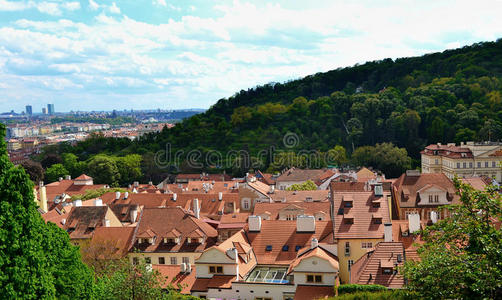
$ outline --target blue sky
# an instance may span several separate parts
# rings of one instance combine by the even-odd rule
[[[374,1],[316,1],[294,0],[283,1],[173,0],[138,0],[116,1],[94,0],[42,0],[0,0],[0,111],[23,111],[26,104],[31,104],[37,113],[48,103],[54,103],[57,111],[163,108],[168,109],[191,108],[208,108],[220,98],[230,96],[239,90],[274,81],[279,82],[371,60],[419,55],[502,37],[502,0],[482,1],[430,1],[426,0]]]

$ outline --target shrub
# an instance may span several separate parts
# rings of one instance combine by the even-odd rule
[[[388,289],[384,286],[380,285],[371,285],[351,284],[343,284],[338,287],[338,293],[340,294],[344,294],[360,292],[378,292],[385,291]]]
[[[385,290],[387,291],[372,292],[366,291],[362,292],[348,293],[337,296],[339,297],[333,297],[329,299],[331,300],[389,300],[409,300],[418,299],[417,295],[411,295],[408,291],[404,290]]]

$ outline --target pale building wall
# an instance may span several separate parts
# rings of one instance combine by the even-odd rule
[[[273,300],[281,300],[288,299],[290,298],[285,298],[285,294],[293,296],[290,299],[293,299],[296,288],[296,286],[292,284],[278,284],[256,283],[233,282],[231,289],[211,289],[206,293],[193,293],[194,296],[206,295],[207,299],[230,299],[253,300],[257,298],[269,298]]]
[[[317,257],[311,257],[301,261],[293,270],[294,281],[295,285],[301,284],[318,285],[324,285],[334,286],[338,269],[334,268],[327,260]],[[322,275],[322,283],[311,283],[307,282],[307,275]]]
[[[447,199],[447,192],[444,190],[440,189],[436,187],[432,187],[430,188],[419,192],[420,198],[420,202],[417,203],[417,205],[445,205],[450,204]],[[429,202],[429,196],[432,196],[433,202]],[[438,202],[434,202],[435,200],[435,196],[439,197],[438,198]]]
[[[338,239],[338,254],[340,273],[340,277],[341,283],[349,283],[349,279],[350,277],[348,267],[348,261],[351,260],[355,263],[356,261],[364,255],[366,255],[369,249],[362,248],[362,243],[371,242],[374,248],[378,242],[384,242],[383,235],[382,233],[382,238],[378,239]],[[350,242],[350,255],[348,256],[345,255],[345,246],[346,242]]]
[[[164,257],[166,266],[171,264],[171,257],[176,257],[177,261],[176,265],[182,265],[182,257],[189,257],[189,263],[191,263],[193,268],[196,260],[202,253],[188,252],[180,252],[148,253],[144,253],[140,252],[138,253],[129,253],[128,256],[132,264],[134,257],[143,258],[150,257],[153,264],[159,264],[159,257]]]

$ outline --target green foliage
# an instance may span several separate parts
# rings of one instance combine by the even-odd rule
[[[384,143],[373,146],[364,146],[356,149],[353,154],[352,157],[353,164],[360,166],[372,166],[381,171],[389,177],[398,177],[405,171],[411,168],[411,159],[408,157],[406,149],[396,147],[391,143]]]
[[[113,193],[117,192],[117,191],[122,193],[126,192],[126,189],[120,188],[102,188],[98,189],[86,190],[84,194],[78,194],[71,196],[71,201],[73,201],[79,199],[83,201],[97,198],[102,196],[103,194],[108,193]]]
[[[195,300],[195,297],[182,295],[177,292],[174,288],[170,287],[164,288],[166,279],[162,277],[160,273],[155,270],[151,270],[151,266],[145,263],[143,259],[140,259],[138,264],[132,265],[126,257],[125,259],[117,260],[109,264],[106,274],[98,279],[98,283],[95,290],[96,292],[95,297],[98,299],[121,300],[134,300],[138,299],[145,300],[157,300],[155,299],[172,300],[176,299],[185,300]]]
[[[343,284],[339,286],[338,287],[338,293],[339,295],[343,294],[359,292],[375,292],[386,291],[387,289],[385,286],[373,284],[364,285],[360,284]]]
[[[70,244],[68,234],[53,224],[49,225],[45,224],[38,211],[34,200],[33,185],[23,168],[14,167],[8,159],[4,140],[5,129],[4,125],[0,124],[0,292],[2,299],[58,299],[91,298],[93,278],[92,273],[80,260],[78,249]]]
[[[38,182],[42,181],[44,177],[44,170],[40,163],[29,160],[22,162],[21,165],[34,183],[38,184]]]
[[[89,174],[89,176],[93,177],[95,183],[104,184],[108,184],[111,186],[118,186],[120,179],[120,174],[116,162],[113,158],[106,155],[97,155],[90,159],[87,167]]]
[[[54,164],[46,170],[45,175],[45,180],[48,182],[54,182],[59,180],[59,178],[69,174],[68,170],[62,165],[64,164],[57,163],[58,164]]]
[[[85,173],[86,167],[87,167],[85,162],[79,161],[78,157],[75,154],[71,153],[63,153],[62,156],[62,162],[65,168],[69,171],[69,175],[70,175],[74,178],[75,178]]]
[[[191,150],[199,150],[202,158],[211,151],[219,151],[223,158],[221,162],[205,162],[196,170],[201,171],[216,167],[242,174],[242,168],[236,168],[231,165],[236,159],[225,159],[226,154],[233,149],[249,151],[251,161],[257,162],[263,170],[278,171],[293,165],[300,167],[322,167],[323,162],[318,166],[312,165],[311,159],[299,154],[300,150],[326,153],[337,145],[345,147],[351,154],[357,147],[372,146],[378,143],[390,143],[405,151],[415,161],[419,159],[421,150],[430,143],[489,139],[495,140],[501,137],[502,119],[502,40],[422,56],[395,60],[387,59],[321,73],[284,83],[272,83],[241,91],[226,99],[221,99],[206,112],[186,119],[172,128],[145,135],[134,141],[124,138],[105,138],[97,134],[73,147],[62,144],[57,153],[72,152],[83,162],[98,154],[121,156],[130,154],[151,155],[170,146],[172,162],[176,152],[181,153],[181,164]],[[392,163],[388,170],[367,160],[366,165],[383,170],[389,176],[394,176],[409,163],[403,160],[396,169]],[[162,172],[151,162],[143,180],[161,176]],[[284,145],[283,139],[286,133],[296,133],[299,142],[292,147]]]
[[[313,181],[309,180],[306,181],[300,184],[294,184],[287,188],[286,190],[291,191],[304,191],[317,190],[317,186]]]
[[[373,292],[367,291],[362,291],[351,293],[347,293],[341,294],[336,297],[328,298],[331,300],[412,300],[419,299],[419,297],[404,290],[388,290],[384,291]]]
[[[406,261],[403,271],[409,283],[408,288],[417,293],[424,299],[500,299],[502,295],[502,231],[496,228],[494,222],[502,219],[502,197],[499,192],[490,187],[487,191],[476,191],[469,185],[462,184],[455,178],[455,185],[460,191],[460,197],[461,205],[449,206],[451,217],[444,219],[422,231],[422,239],[426,242],[418,249],[421,260],[417,262],[411,261]]]
[[[135,119],[131,117],[121,117],[107,118],[103,118],[83,116],[67,116],[63,117],[55,117],[51,119],[51,123],[54,124],[68,122],[74,122],[89,123],[100,124],[121,125],[127,123],[134,123]]]
[[[124,186],[140,180],[142,176],[141,165],[142,157],[137,154],[132,154],[122,157],[116,157],[115,159],[119,174],[120,174],[120,185]]]

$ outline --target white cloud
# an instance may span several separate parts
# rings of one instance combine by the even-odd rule
[[[99,9],[100,5],[94,1],[93,0],[89,0],[89,7],[91,10],[95,10]]]
[[[158,5],[166,7],[167,5],[166,1],[164,0],[154,0],[153,3],[154,5]]]
[[[42,2],[40,3],[36,3],[34,4],[35,6],[40,12],[49,14],[50,15],[58,16],[62,14],[62,12],[60,8],[58,3],[48,2]]]
[[[109,6],[109,11],[112,13],[116,14],[120,14],[121,12],[120,8],[117,6],[115,2],[114,1],[110,7]]]
[[[27,3],[23,2],[17,2],[4,0],[0,0],[0,11],[21,11],[29,8],[30,7]]]
[[[71,11],[79,10],[81,8],[80,3],[81,2],[66,2],[62,4],[63,7],[68,10]]]

